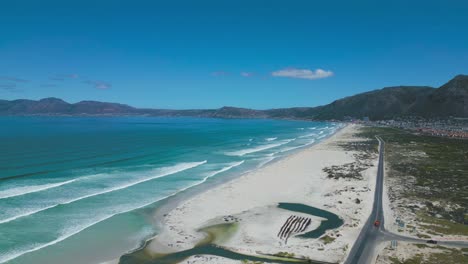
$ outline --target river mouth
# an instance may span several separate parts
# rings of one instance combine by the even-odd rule
[[[148,254],[145,250],[146,246],[128,254],[122,256],[119,261],[119,264],[176,264],[192,256],[201,255],[210,255],[228,258],[234,260],[241,260],[275,263],[326,263],[327,262],[316,261],[305,259],[289,257],[280,257],[272,255],[255,255],[257,256],[243,254],[229,250],[219,245],[230,238],[237,230],[239,223],[224,223],[203,228],[198,231],[205,233],[207,236],[194,247],[190,249],[167,254]],[[334,229],[343,225],[343,220],[338,216],[328,211],[303,204],[297,203],[279,203],[276,207],[289,211],[307,214],[324,218],[321,222],[318,228],[297,236],[303,239],[311,239],[318,238],[324,234],[328,230]]]

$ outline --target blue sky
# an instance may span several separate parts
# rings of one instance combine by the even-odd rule
[[[26,1],[0,1],[0,99],[58,97],[70,102],[85,100],[98,100],[124,103],[139,107],[166,108],[214,108],[226,105],[261,109],[280,107],[321,105],[342,97],[387,86],[406,85],[428,85],[438,87],[457,74],[468,74],[468,1],[253,1],[174,1]]]

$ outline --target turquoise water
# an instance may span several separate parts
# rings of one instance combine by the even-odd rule
[[[152,211],[166,199],[187,189],[260,167],[295,150],[323,139],[338,128],[339,124],[327,123],[272,120],[234,120],[212,119],[131,117],[125,118],[29,117],[0,117],[0,263],[68,263],[94,263],[114,258],[139,245],[142,241],[156,233]]]

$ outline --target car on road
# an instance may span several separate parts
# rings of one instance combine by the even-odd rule
[[[375,228],[376,227],[379,227],[380,225],[380,221],[378,220],[377,219],[374,223]]]
[[[426,242],[430,244],[437,244],[437,241],[430,239],[432,240],[427,240]]]

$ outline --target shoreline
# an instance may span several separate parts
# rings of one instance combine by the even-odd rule
[[[230,174],[226,176],[218,178],[213,178],[201,185],[198,185],[169,197],[154,211],[153,216],[154,222],[157,227],[163,227],[164,225],[163,221],[159,221],[156,219],[164,219],[165,215],[178,207],[182,203],[194,197],[212,189],[219,187],[220,185],[227,184],[240,178],[248,174],[261,170],[274,164],[304,151],[330,139],[347,127],[350,124],[344,124],[343,126],[338,128],[333,134],[330,134],[313,143],[290,151],[290,153],[283,156],[277,157],[263,165],[259,167],[252,168],[239,174]],[[153,237],[148,240],[151,240],[156,237]]]
[[[159,219],[164,219],[167,214],[177,208],[182,203],[196,196],[204,193],[221,185],[227,184],[240,178],[247,174],[256,172],[299,153],[300,153],[319,144],[328,140],[333,137],[348,126],[349,124],[338,122],[332,122],[335,123],[340,123],[344,125],[338,128],[337,128],[335,132],[324,137],[313,143],[290,151],[290,153],[283,156],[275,157],[274,159],[259,167],[255,167],[238,174],[229,174],[223,177],[215,178],[210,178],[209,181],[202,183],[204,184],[197,185],[168,197],[163,200],[156,202],[161,204],[155,206],[151,215],[152,223],[156,228],[157,234],[148,238],[140,243],[139,246],[122,254],[123,255],[129,254],[142,249],[145,247],[158,236],[165,225],[164,221]],[[118,260],[112,260],[101,262],[103,264],[119,263]]]
[[[337,145],[341,142],[350,142],[363,140],[354,136],[356,125],[348,125],[338,130],[333,134],[314,144],[300,149],[260,168],[205,187],[194,190],[170,200],[155,211],[153,218],[161,232],[153,238],[146,241],[144,247],[139,249],[147,255],[163,254],[192,248],[205,237],[196,230],[200,228],[226,221],[226,215],[240,220],[240,229],[234,237],[220,244],[231,251],[254,255],[259,252],[273,254],[283,250],[293,252],[300,256],[321,260],[331,260],[339,262],[345,259],[370,211],[373,200],[371,191],[374,187],[376,166],[372,165],[363,172],[364,180],[337,179],[328,179],[323,171],[323,167],[339,165],[355,161],[356,151],[345,150]],[[287,245],[274,238],[278,227],[289,214],[273,207],[279,202],[298,202],[324,209],[339,214],[346,224],[338,229],[326,232],[326,236],[331,235],[334,241],[322,244],[319,239],[301,240],[293,236]],[[289,182],[291,191],[282,190],[286,179],[280,175],[293,174],[294,183]],[[260,190],[251,187],[252,183],[259,185],[267,183],[268,187]],[[313,217],[312,226],[317,227],[321,220]],[[196,263],[204,263],[210,260],[198,257]],[[227,262],[230,260],[218,258],[217,263]],[[258,221],[267,223],[264,227],[257,225]],[[377,160],[373,158],[369,163],[376,164]],[[252,197],[246,199],[242,197],[247,195]],[[195,261],[192,256],[189,261]],[[315,177],[308,177],[309,173]],[[303,246],[305,240],[307,247]],[[268,237],[267,241],[263,238]]]
[[[165,215],[177,208],[182,203],[194,197],[212,189],[239,179],[245,175],[265,168],[304,151],[330,139],[347,127],[349,124],[341,122],[330,122],[341,124],[337,128],[334,133],[325,136],[310,144],[289,151],[289,153],[275,158],[260,166],[251,168],[241,173],[236,173],[230,174],[217,178],[211,178],[202,184],[194,186],[156,202],[153,206],[150,207],[146,210],[153,211],[147,213],[148,217],[155,228],[156,234],[151,236],[137,244],[134,248],[120,254],[118,258],[105,260],[99,263],[104,264],[118,264],[121,256],[127,255],[143,249],[158,236],[159,236],[165,225],[164,221]],[[300,120],[291,120],[294,121],[302,121]]]
[[[328,140],[333,137],[339,133],[349,125],[346,125],[336,130],[336,132],[325,137],[320,139],[320,141],[314,143],[308,146],[305,146],[292,151],[288,154],[281,157],[276,157],[275,159],[268,162],[264,165],[256,168],[250,169],[240,174],[234,174],[221,178],[216,178],[211,181],[213,182],[207,182],[204,187],[200,185],[190,189],[189,189],[178,195],[171,197],[158,208],[154,211],[153,217],[159,219],[164,219],[165,215],[169,213],[175,209],[181,204],[191,199],[196,196],[221,186],[222,185],[231,183],[246,175],[266,168],[284,160],[316,146]],[[156,221],[157,226],[164,227],[165,225],[164,220],[162,221]]]
[[[333,133],[320,138],[312,143],[288,151],[289,153],[279,156],[259,166],[253,167],[243,172],[228,174],[222,177],[209,178],[208,180],[202,184],[196,185],[158,201],[153,205],[147,208],[147,217],[154,227],[156,232],[152,235],[141,241],[133,248],[121,253],[117,258],[112,258],[99,262],[102,264],[118,264],[120,257],[136,252],[143,249],[156,238],[160,234],[164,227],[165,223],[159,219],[164,219],[165,215],[178,207],[182,203],[194,197],[219,186],[233,181],[245,175],[265,168],[303,151],[329,139],[347,127],[349,124],[341,122],[330,122],[340,124]]]

